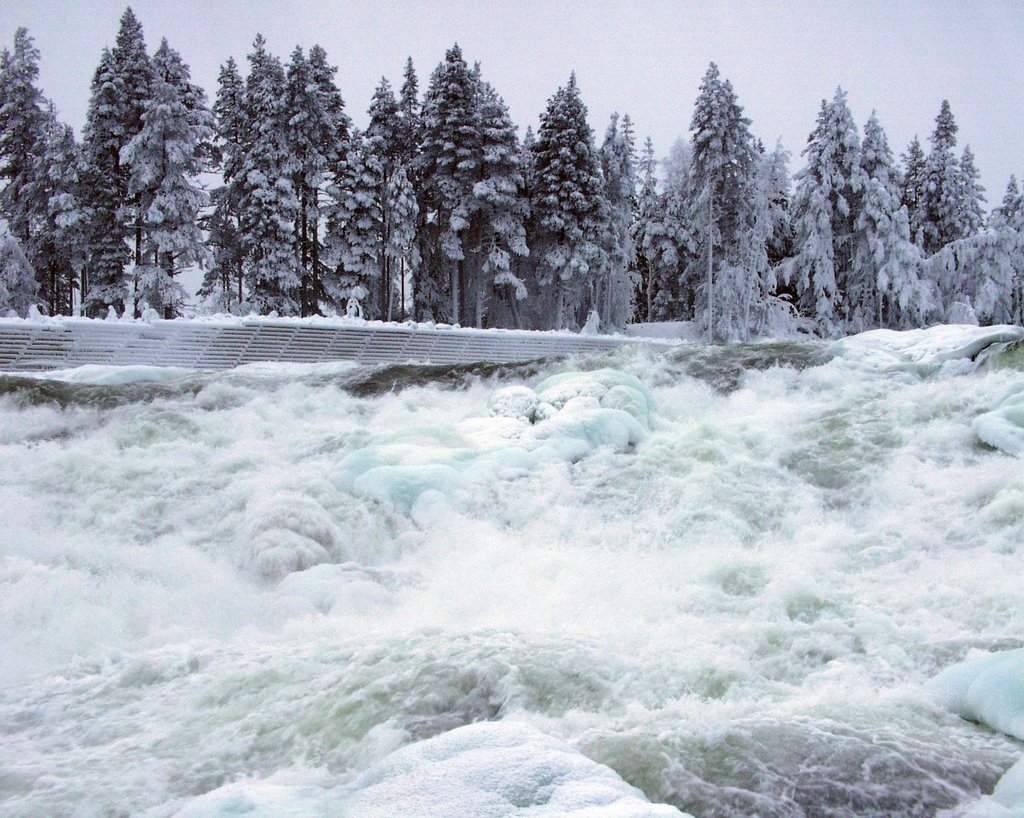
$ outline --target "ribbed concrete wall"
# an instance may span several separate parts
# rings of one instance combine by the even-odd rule
[[[627,339],[521,331],[490,331],[365,323],[323,323],[266,319],[224,323],[179,321],[127,322],[75,319],[36,322],[7,319],[0,320],[0,370],[34,370],[72,367],[87,364],[139,364],[220,370],[257,361],[314,362],[348,360],[369,364],[411,361],[448,364],[483,362],[519,362],[545,357],[608,350],[632,341]]]

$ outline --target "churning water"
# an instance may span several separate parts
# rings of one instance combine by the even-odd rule
[[[222,373],[89,367],[42,377],[0,376],[0,812],[6,815],[592,816],[900,816],[953,815],[988,792],[1023,752],[1020,741],[954,715],[935,697],[928,680],[969,655],[1024,646],[1024,473],[1019,459],[1022,368],[1013,332],[940,328],[912,333],[872,333],[835,344],[772,344],[654,351],[628,347],[608,355],[521,366],[448,368],[264,365]]]

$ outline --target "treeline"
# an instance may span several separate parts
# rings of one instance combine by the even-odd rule
[[[529,127],[520,141],[502,98],[455,45],[435,69],[423,96],[410,59],[398,92],[383,78],[371,99],[366,130],[354,127],[323,48],[295,49],[285,64],[257,35],[245,75],[232,58],[223,65],[212,106],[177,52],[165,40],[149,55],[140,23],[128,8],[113,48],[104,51],[93,78],[87,118],[80,145],[37,87],[39,54],[24,28],[0,58],[0,212],[7,225],[0,239],[0,310],[24,314],[34,303],[50,314],[180,314],[187,297],[176,275],[197,266],[206,274],[199,294],[208,310],[306,315],[358,312],[368,318],[433,320],[480,326],[575,328],[589,322],[613,330],[632,320],[695,320],[718,341],[804,330],[829,335],[881,326],[903,328],[941,321],[1021,322],[1024,275],[1024,202],[1013,178],[1002,203],[987,218],[971,149],[957,153],[954,116],[944,101],[926,155],[915,137],[898,166],[874,114],[859,133],[841,90],[823,105],[803,153],[807,165],[791,181],[782,145],[768,151],[752,134],[731,85],[712,63],[702,82],[686,139],[660,164],[649,139],[638,157],[630,117],[614,114],[598,148],[574,76],[551,97],[535,134]],[[218,180],[210,194],[200,182]]]

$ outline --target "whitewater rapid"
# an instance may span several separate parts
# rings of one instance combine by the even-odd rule
[[[1024,753],[1024,658],[1021,551],[1024,534],[1024,373],[1018,328],[942,327],[907,333],[874,332],[837,342],[639,349],[518,366],[251,365],[219,374],[135,366],[0,376],[0,809],[4,816],[388,816],[812,816],[1014,815],[1022,771],[997,782]],[[1000,661],[1010,682],[989,680],[964,661]]]

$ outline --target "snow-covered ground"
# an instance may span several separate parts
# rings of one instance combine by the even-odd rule
[[[1018,328],[941,327],[908,333],[872,332],[838,342],[651,348],[643,345],[552,363],[451,372],[416,366],[257,364],[225,372],[99,367],[0,379],[0,813],[5,815],[281,816],[791,816],[1021,815],[1024,744],[1024,607],[1020,603],[1024,500],[1018,403],[1024,377]]]

